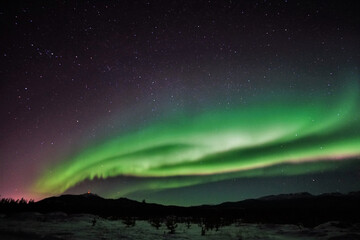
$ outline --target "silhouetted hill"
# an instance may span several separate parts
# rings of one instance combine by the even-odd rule
[[[141,203],[137,201],[125,198],[113,199],[105,199],[95,194],[89,193],[78,195],[70,195],[70,194],[47,198],[40,201],[34,203],[34,209],[40,212],[57,212],[59,211],[67,213],[88,213],[95,214],[103,216],[116,216],[120,217],[127,216],[139,216],[144,217],[160,212],[167,207],[157,204],[153,204]]]
[[[308,193],[285,194],[268,196],[256,199],[252,199],[236,202],[228,202],[217,205],[206,205],[189,207],[167,206],[157,204],[134,201],[126,198],[112,199],[105,199],[95,194],[67,195],[47,198],[37,202],[26,205],[22,204],[18,209],[16,204],[1,204],[0,211],[7,213],[23,211],[33,211],[45,213],[52,212],[64,212],[69,214],[78,213],[86,213],[93,214],[105,217],[119,218],[128,217],[147,218],[162,217],[173,215],[179,217],[204,218],[243,219],[241,221],[250,222],[285,223],[301,224],[307,226],[315,226],[324,222],[331,221],[360,222],[360,192],[353,192],[348,194],[330,193],[315,196]]]
[[[259,200],[272,200],[289,199],[298,199],[309,198],[314,197],[314,196],[307,192],[302,192],[300,193],[283,194],[277,195],[271,195],[259,198]]]
[[[268,196],[257,199],[251,199],[243,201],[223,203],[217,206],[220,209],[233,213],[233,215],[239,216],[247,222],[261,222],[284,223],[299,223],[310,226],[314,226],[327,221],[333,221],[337,220],[341,221],[360,222],[360,192],[353,192],[348,194],[331,193],[314,196],[308,193],[290,194],[285,194],[272,196]]]

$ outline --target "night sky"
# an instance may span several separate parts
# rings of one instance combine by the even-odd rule
[[[187,205],[233,201],[273,194],[307,191],[313,193],[360,191],[360,10],[356,1],[234,1],[9,1],[0,5],[0,196],[5,197],[38,199],[64,193],[78,194],[90,191],[106,198],[127,197],[156,203]]]

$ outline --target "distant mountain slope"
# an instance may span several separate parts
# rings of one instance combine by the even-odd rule
[[[217,205],[206,205],[189,207],[169,206],[157,204],[134,201],[126,198],[112,199],[105,199],[95,194],[88,193],[79,195],[64,195],[47,198],[20,208],[1,206],[0,211],[8,213],[21,211],[50,212],[64,212],[69,214],[78,213],[87,213],[111,218],[128,217],[147,218],[162,217],[173,215],[179,217],[204,218],[217,218],[240,219],[246,222],[290,223],[311,226],[315,226],[322,223],[335,220],[353,222],[360,222],[360,192],[352,192],[348,194],[329,193],[316,196],[306,193],[284,194],[267,196],[256,199],[252,199],[236,202],[227,202]]]

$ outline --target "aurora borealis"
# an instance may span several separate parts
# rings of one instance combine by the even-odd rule
[[[269,104],[263,103],[240,110],[232,110],[228,112],[219,112],[205,113],[199,116],[179,117],[175,120],[154,125],[135,133],[110,139],[102,144],[85,149],[53,170],[49,175],[39,179],[35,187],[54,194],[58,194],[86,179],[115,177],[121,175],[143,177],[166,177],[186,175],[207,175],[248,170],[270,166],[281,163],[344,159],[360,156],[359,115],[355,110],[360,109],[359,102],[358,85],[352,85],[346,92],[347,96],[334,103],[330,111],[326,111],[326,106],[330,102],[314,102],[310,105],[293,104],[289,101],[287,106],[274,100]],[[180,182],[176,186],[181,186],[189,184]],[[259,175],[254,172],[253,176]]]
[[[0,145],[0,192],[2,196],[38,198],[65,193],[83,193],[89,190],[105,197],[129,197],[162,203],[187,205],[219,202],[286,192],[307,191],[314,193],[358,190],[360,183],[360,79],[359,21],[355,9],[338,3],[305,3],[300,1],[275,3],[271,1],[242,3],[202,1],[195,3],[166,3],[128,1],[121,3],[52,3],[28,5],[24,3],[2,8],[0,17],[6,24],[7,35],[1,36],[2,54],[1,75],[5,83],[1,90],[2,138]]]

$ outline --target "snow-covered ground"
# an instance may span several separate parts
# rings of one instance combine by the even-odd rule
[[[189,229],[184,223],[178,223],[175,234],[168,234],[168,230],[164,224],[157,230],[146,221],[137,220],[135,226],[131,227],[127,227],[122,220],[110,220],[101,218],[86,214],[76,215],[67,215],[63,213],[42,214],[36,213],[22,213],[10,216],[0,215],[0,239],[7,240],[20,240],[25,239],[29,240],[48,239],[56,240],[63,239],[94,239],[98,240],[105,239],[134,239],[138,240],[147,239],[190,239],[194,240],[201,239],[229,239],[234,240],[269,239],[280,240],[303,239],[360,239],[360,225],[346,225],[335,222],[331,222],[320,225],[312,229],[303,228],[298,226],[292,225],[256,224],[233,224],[229,226],[220,227],[218,231],[213,230],[206,232],[205,236],[201,236],[201,228],[196,224],[192,223]],[[94,218],[96,218],[96,223],[93,225]]]

